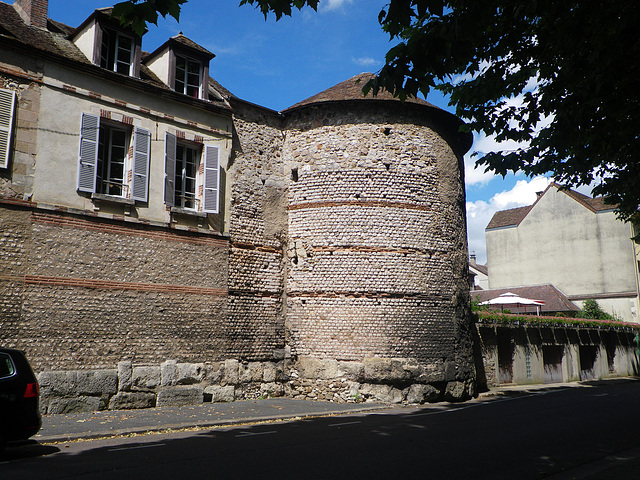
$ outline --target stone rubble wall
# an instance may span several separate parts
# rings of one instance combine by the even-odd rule
[[[2,346],[25,349],[35,370],[62,370],[78,368],[105,368],[125,357],[139,363],[158,362],[167,357],[190,362],[207,352],[208,358],[221,359],[230,355],[227,315],[228,304],[227,287],[228,241],[224,238],[139,225],[131,225],[57,211],[44,211],[31,204],[13,205],[3,204],[0,208],[0,251],[2,258],[0,269],[0,335]],[[240,356],[251,355],[264,336],[256,339],[260,332],[252,334],[251,325],[247,325],[246,336],[233,345],[233,353]]]
[[[58,414],[107,410],[135,409],[168,406],[198,405],[207,402],[229,402],[237,400],[278,397],[351,403],[369,402],[421,404],[427,402],[466,400],[474,394],[472,382],[446,381],[444,377],[427,371],[413,359],[386,359],[368,358],[361,362],[345,362],[302,357],[295,361],[289,358],[274,362],[243,362],[233,359],[217,362],[195,363],[183,363],[172,360],[152,365],[140,365],[127,361],[119,361],[116,368],[84,370],[44,371],[38,375],[41,391],[41,409],[43,414]]]
[[[283,148],[283,161],[292,171],[288,190],[289,230],[287,253],[287,324],[292,355],[331,358],[341,361],[360,361],[366,357],[412,358],[447,381],[473,382],[474,371],[468,299],[464,194],[459,157],[421,109],[371,102],[315,105],[287,113],[287,135]]]
[[[229,307],[227,321],[228,351],[230,358],[238,357],[247,360],[282,360],[285,343],[283,311],[284,276],[283,249],[287,233],[285,202],[286,190],[280,154],[283,139],[281,119],[276,113],[254,106],[240,103],[234,106],[234,129],[232,155],[228,175],[231,180],[231,192],[228,209],[230,213],[229,228],[230,243],[228,288],[229,292]],[[250,353],[235,348],[251,341],[252,347]]]

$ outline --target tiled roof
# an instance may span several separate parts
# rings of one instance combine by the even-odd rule
[[[202,47],[187,37],[181,32],[179,34],[169,38],[166,42],[149,54],[145,56],[145,61],[154,58],[168,47],[178,45],[184,47],[208,59],[211,59],[216,56],[213,53]]]
[[[212,58],[216,56],[211,52],[190,39],[180,32],[179,34],[174,36],[169,39],[174,42],[187,47],[192,50],[196,51],[204,56]]]
[[[561,191],[566,194],[570,197],[577,201],[590,210],[594,212],[612,210],[617,207],[615,205],[605,204],[605,200],[604,197],[599,197],[593,198],[570,189],[562,189]],[[559,185],[551,184],[558,188],[562,188]]]
[[[529,212],[532,206],[526,206],[507,210],[499,211],[495,213],[486,228],[486,230],[509,226],[515,226],[519,224]]]
[[[486,276],[488,276],[488,266],[475,263],[477,264],[471,264],[470,262],[469,267],[470,268],[472,268],[485,275]]]
[[[0,1],[0,42],[10,44],[36,52],[39,51],[53,59],[74,67],[82,69],[91,74],[95,74],[121,82],[126,81],[127,85],[142,88],[162,89],[168,92],[174,92],[156,76],[144,63],[140,65],[140,78],[127,77],[117,73],[109,71],[93,65],[71,40],[71,35],[78,30],[55,20],[48,19],[48,30],[27,25],[16,11],[12,5]],[[203,55],[213,57],[212,53],[196,44],[183,35],[179,34],[169,40],[197,51]],[[228,104],[221,100],[213,100],[210,104],[225,110],[229,110]],[[96,15],[102,17],[110,13],[111,8],[105,8],[94,11],[91,16]],[[186,97],[185,101],[194,102],[190,97]],[[176,93],[176,98],[180,98],[180,94]]]
[[[370,93],[366,96],[363,95],[362,89],[367,82],[376,76],[372,73],[362,73],[338,84],[306,99],[286,109],[285,111],[315,103],[319,103],[352,100],[387,100],[400,101],[392,95],[387,91],[381,89],[375,97]],[[406,102],[438,108],[422,99],[413,97],[407,99]]]
[[[541,312],[556,312],[577,311],[581,310],[574,304],[560,291],[551,284],[545,284],[543,285],[528,286],[486,290],[475,290],[471,292],[471,296],[472,300],[477,300],[481,302],[495,298],[505,293],[510,292],[524,298],[543,301],[544,305],[541,308]],[[535,311],[534,307],[528,307],[528,311]],[[515,313],[515,307],[511,307],[512,313]],[[523,311],[523,307],[519,308]]]
[[[0,1],[0,39],[16,42],[37,50],[45,52],[78,62],[86,64],[90,63],[82,53],[73,43],[66,39],[66,34],[49,31],[28,25],[23,20],[13,7],[13,6]],[[53,26],[61,25],[56,22]]]

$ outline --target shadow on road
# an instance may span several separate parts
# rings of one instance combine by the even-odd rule
[[[451,479],[560,480],[572,478],[603,479],[609,469],[616,470],[616,480],[638,479],[640,455],[623,455],[640,447],[640,415],[636,414],[640,385],[636,382],[605,387],[552,389],[517,397],[495,397],[467,403],[406,408],[374,413],[303,419],[297,421],[246,425],[62,444],[57,447],[37,444],[14,448],[10,463],[2,466],[1,478],[91,479],[190,478],[206,477],[259,478],[397,478],[408,476],[420,478]]]
[[[60,452],[58,447],[50,445],[44,445],[34,441],[29,441],[25,442],[9,444],[3,452],[0,452],[0,462],[5,462],[29,458],[45,456]]]

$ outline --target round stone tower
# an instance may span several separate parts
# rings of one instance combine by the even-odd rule
[[[462,122],[453,115],[417,98],[403,103],[384,93],[364,98],[360,89],[373,74],[362,74],[284,110],[286,136],[282,149],[285,170],[290,172],[288,207],[288,238],[285,325],[293,359],[297,362],[301,378],[332,381],[338,378],[357,383],[361,393],[382,400],[401,401],[462,400],[474,395],[475,389],[468,288],[464,182],[462,157],[471,145],[471,135],[458,131]]]

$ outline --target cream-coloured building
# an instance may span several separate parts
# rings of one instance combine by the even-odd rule
[[[605,204],[602,198],[591,198],[553,183],[545,191],[541,192],[533,205],[497,212],[486,228],[487,262],[489,273],[489,288],[494,289],[545,284],[551,284],[566,294],[569,299],[580,306],[587,299],[594,299],[606,311],[628,322],[640,322],[638,263],[640,259],[640,245],[632,240],[634,233],[632,225],[618,220],[611,206]]]

